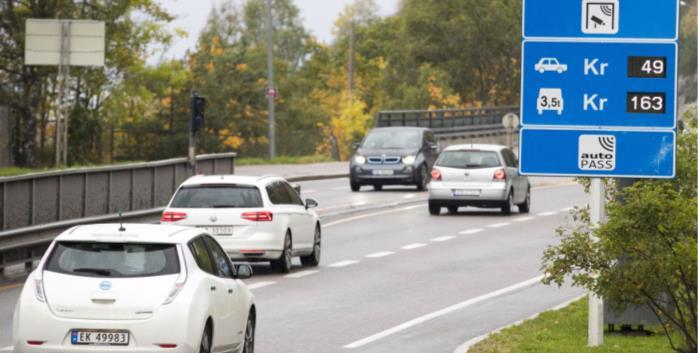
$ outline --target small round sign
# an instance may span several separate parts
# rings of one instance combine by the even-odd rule
[[[273,87],[269,87],[268,89],[267,87],[266,96],[268,97],[277,98],[278,94],[278,93],[277,89]]]
[[[508,113],[502,117],[502,124],[504,128],[511,130],[515,129],[519,124],[519,116],[513,113]]]

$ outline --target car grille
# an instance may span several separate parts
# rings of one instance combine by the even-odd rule
[[[401,158],[397,156],[375,156],[371,157],[368,157],[367,160],[368,164],[396,164],[400,163]]]

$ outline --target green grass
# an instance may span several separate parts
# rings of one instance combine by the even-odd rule
[[[604,343],[601,347],[591,348],[587,347],[587,320],[588,300],[584,298],[561,310],[544,312],[539,317],[527,321],[520,325],[506,329],[473,346],[467,353],[616,353],[673,353],[666,337],[658,327],[646,328],[658,334],[652,336],[632,337],[605,333]]]
[[[0,177],[11,176],[20,175],[29,173],[47,171],[47,169],[34,169],[30,168],[10,167],[6,167],[4,168],[0,168]]]
[[[320,155],[315,155],[311,156],[302,156],[294,157],[284,156],[278,157],[274,159],[254,158],[240,158],[236,159],[235,166],[251,166],[256,165],[279,164],[307,164],[314,163],[333,162],[334,160],[328,156]]]

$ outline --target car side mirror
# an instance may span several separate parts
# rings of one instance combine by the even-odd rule
[[[309,198],[307,200],[306,198],[305,205],[306,209],[315,208],[319,206],[318,202],[315,199]]]
[[[239,264],[234,266],[236,266],[236,272],[237,274],[236,278],[242,280],[251,278],[253,276],[253,272],[252,267],[248,264]]]
[[[291,184],[292,188],[298,193],[299,197],[301,193],[301,186],[298,184]]]

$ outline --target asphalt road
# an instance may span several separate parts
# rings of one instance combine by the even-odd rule
[[[366,191],[350,193],[347,179],[301,182],[303,197],[315,197],[320,203],[319,214],[328,215],[339,209],[405,203],[393,207],[327,218],[323,230],[323,259],[320,267],[309,269],[300,267],[298,262],[290,275],[275,274],[265,264],[255,265],[255,277],[247,281],[255,294],[258,308],[257,352],[312,353],[353,352],[452,352],[465,341],[565,302],[583,293],[577,289],[549,287],[539,283],[541,254],[547,246],[556,242],[554,230],[568,221],[568,209],[588,203],[581,186],[537,181],[532,196],[532,212],[527,215],[502,216],[496,211],[462,208],[460,213],[429,217],[425,201],[426,195],[411,188],[391,188],[382,192]],[[10,345],[11,314],[19,289],[0,289],[0,348]]]

